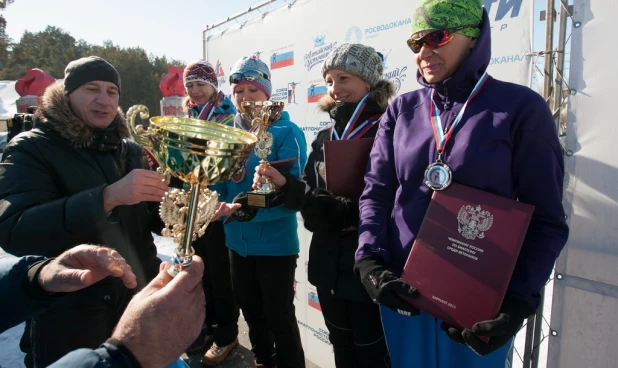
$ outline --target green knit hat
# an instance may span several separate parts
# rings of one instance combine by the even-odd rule
[[[427,30],[437,30],[469,25],[481,25],[482,21],[483,5],[481,0],[424,0],[416,10],[413,16],[411,28],[411,34]],[[480,35],[480,28],[466,28],[457,32],[477,39]]]

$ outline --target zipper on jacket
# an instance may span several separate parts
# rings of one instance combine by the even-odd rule
[[[448,90],[445,86],[444,88],[444,96],[445,94],[444,108],[446,111],[449,107],[450,103],[448,96]]]

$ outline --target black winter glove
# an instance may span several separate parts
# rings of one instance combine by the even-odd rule
[[[288,172],[283,172],[285,173],[281,173],[286,179],[286,184],[279,189],[285,193],[283,206],[288,209],[296,211],[300,210],[305,199],[306,183],[298,179],[294,176]]]
[[[310,231],[322,231],[337,232],[350,226],[356,226],[358,222],[358,205],[349,199],[344,197],[336,197],[331,193],[325,190],[317,188],[308,193],[300,210],[304,220],[305,227]],[[351,221],[355,214],[355,220]]]
[[[377,258],[369,256],[357,261],[354,267],[355,273],[360,276],[361,282],[374,302],[387,307],[403,315],[410,316],[420,314],[419,310],[406,302],[401,298],[413,298],[417,296],[417,290],[404,282],[392,272],[386,269]]]
[[[473,325],[472,329],[459,330],[443,322],[441,327],[451,339],[459,343],[464,344],[471,348],[474,352],[481,356],[487,355],[500,348],[512,338],[521,328],[525,319],[535,312],[526,302],[512,298],[507,296],[504,300],[498,315],[495,319],[479,322]],[[489,336],[488,344],[476,336]]]
[[[241,208],[232,213],[231,217],[235,220],[241,222],[245,222],[250,221],[257,215],[259,208],[251,208],[247,206],[247,195],[245,192],[241,192],[234,198],[233,203],[237,203],[241,204]]]

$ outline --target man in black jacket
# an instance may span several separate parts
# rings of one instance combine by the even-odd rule
[[[121,86],[120,78],[114,66],[99,57],[87,57],[69,63],[66,68],[64,81],[48,87],[41,99],[37,113],[40,123],[33,130],[20,134],[9,143],[0,166],[0,243],[7,252],[17,255],[38,254],[51,258],[78,244],[95,243],[115,248],[128,262],[136,276],[139,290],[158,274],[159,262],[151,231],[160,231],[163,226],[158,214],[158,205],[167,189],[160,175],[148,170],[143,148],[129,139],[129,131],[118,103]],[[27,366],[46,366],[68,352],[81,347],[95,348],[109,336],[133,294],[117,279],[107,278],[92,286],[68,296],[52,308],[33,319],[24,336],[31,344],[31,361],[26,357]]]

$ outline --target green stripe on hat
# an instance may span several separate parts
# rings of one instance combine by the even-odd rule
[[[413,16],[411,28],[411,34],[427,30],[436,30],[469,25],[481,25],[483,7],[482,0],[424,0],[416,10]],[[477,39],[480,35],[480,28],[466,28],[457,32]]]

